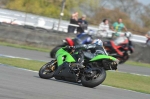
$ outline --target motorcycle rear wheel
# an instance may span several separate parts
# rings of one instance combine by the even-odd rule
[[[65,47],[66,45],[66,43],[64,43],[62,44],[57,46],[50,51],[50,56],[51,58],[55,58],[56,53],[61,47]]]
[[[123,64],[124,63],[129,59],[129,55],[125,54],[127,55],[125,55],[121,58],[119,58],[119,64]]]
[[[88,79],[84,74],[81,78],[81,82],[83,86],[92,88],[98,86],[99,85],[105,80],[106,76],[106,70],[105,72],[104,68],[97,68],[96,73],[95,77],[96,75],[97,77],[90,79]],[[93,70],[92,69],[92,71],[93,71]]]
[[[51,50],[50,55],[51,58],[55,58],[56,52],[62,47],[55,47],[55,48]]]

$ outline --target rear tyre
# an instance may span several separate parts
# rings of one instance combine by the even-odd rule
[[[41,78],[48,79],[53,77],[53,75],[57,68],[56,63],[56,62],[57,61],[53,60],[52,61],[47,63],[41,67],[39,71],[39,75]]]
[[[124,63],[129,59],[129,55],[127,54],[126,53],[123,57],[119,58],[119,64],[123,64]]]
[[[81,78],[81,82],[83,86],[92,88],[98,86],[99,85],[105,80],[106,76],[106,71],[102,68],[97,68],[91,71],[95,72],[95,77],[89,78],[85,76],[87,75],[82,76]]]
[[[50,55],[51,58],[55,58],[56,52],[62,47],[64,47],[68,44],[64,43],[62,44],[57,46],[51,50]]]

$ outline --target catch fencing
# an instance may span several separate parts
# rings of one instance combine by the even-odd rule
[[[61,20],[60,26],[58,26],[58,19],[50,18],[45,17],[31,14],[15,11],[4,9],[0,9],[0,22],[3,23],[13,24],[21,26],[26,26],[34,28],[32,29],[38,28],[42,28],[48,30],[54,30],[60,32],[67,33],[68,28],[68,24],[69,25],[75,26],[78,27],[78,25],[70,24],[69,23],[68,21]],[[89,25],[91,26],[88,26],[88,30],[86,30],[86,32],[90,32],[94,33],[92,35],[100,36],[105,37],[110,37],[112,34],[112,32],[108,32],[108,33],[100,31],[99,31],[98,27],[93,26]],[[134,34],[131,36],[131,40],[135,42],[141,43],[145,43],[147,39],[145,36],[143,36]],[[76,34],[76,30],[74,33]]]

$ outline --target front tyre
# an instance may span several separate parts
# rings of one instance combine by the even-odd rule
[[[81,78],[81,82],[83,86],[92,88],[98,86],[99,85],[105,80],[106,76],[106,71],[102,68],[95,68],[97,69],[93,69],[92,72],[94,73],[94,77],[92,73],[92,77],[91,78],[89,74],[84,74]]]
[[[56,70],[57,69],[56,62],[57,61],[53,60],[52,61],[47,63],[41,67],[39,71],[39,75],[41,78],[48,79],[52,78],[54,73]]]

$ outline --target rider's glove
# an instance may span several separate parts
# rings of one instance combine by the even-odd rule
[[[67,49],[75,49],[75,46],[66,46]]]
[[[74,46],[74,49],[86,49],[87,47],[87,45],[83,44],[78,45]]]

